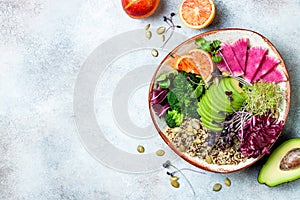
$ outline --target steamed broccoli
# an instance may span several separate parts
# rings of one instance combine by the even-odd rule
[[[183,120],[183,113],[182,115],[179,111],[175,110],[171,110],[171,111],[169,110],[166,115],[165,118],[165,120],[167,124],[170,128],[172,128],[180,126]]]

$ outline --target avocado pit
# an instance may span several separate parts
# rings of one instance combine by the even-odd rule
[[[295,169],[299,167],[300,167],[300,148],[295,148],[291,150],[283,157],[283,158],[280,163],[280,169],[283,170],[288,170]]]

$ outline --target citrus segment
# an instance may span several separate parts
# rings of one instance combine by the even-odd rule
[[[209,53],[200,49],[193,49],[188,53],[191,55],[194,62],[202,78],[206,83],[212,78],[211,73],[215,70],[215,66],[212,61],[211,56]]]
[[[179,56],[176,60],[174,64],[174,67],[175,69],[187,72],[196,74],[200,74],[198,68],[196,66],[195,62],[193,60],[191,55],[182,55],[184,56]]]
[[[180,5],[179,10],[179,16],[184,25],[185,25],[190,28],[197,29],[199,29],[207,27],[213,20],[215,16],[215,6],[213,1],[211,0],[183,0]]]

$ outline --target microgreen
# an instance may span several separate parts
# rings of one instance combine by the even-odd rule
[[[171,30],[171,32],[168,37],[164,42],[161,47],[162,48],[164,48],[167,43],[173,35],[174,32],[176,28],[181,28],[181,26],[179,25],[175,25],[173,21],[173,17],[176,15],[173,11],[170,15],[170,17],[164,16],[163,17],[163,21],[167,23],[169,26],[166,30],[165,32],[169,32],[167,31]]]
[[[244,86],[243,88],[245,92],[245,109],[254,115],[254,114],[261,115],[259,116],[264,115],[270,113],[274,115],[284,99],[284,93],[280,86],[273,82],[267,83],[263,83],[259,81],[259,82],[253,84],[253,86]]]

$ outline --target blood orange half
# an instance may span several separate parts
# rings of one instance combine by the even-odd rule
[[[181,21],[182,19],[183,24],[190,28],[197,29],[197,30],[203,28],[207,27],[213,20],[215,16],[215,6],[213,1],[211,0],[183,0],[180,5],[179,10],[179,14]]]

